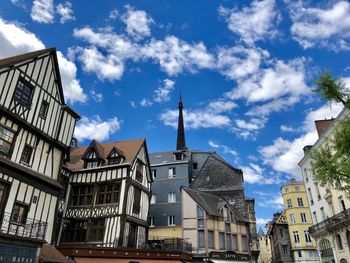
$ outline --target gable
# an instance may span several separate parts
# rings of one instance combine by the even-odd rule
[[[202,168],[196,177],[191,184],[191,188],[199,189],[204,190],[209,190],[213,191],[218,190],[234,190],[241,189],[243,184],[242,177],[242,171],[233,168],[227,164],[210,155],[204,164]]]

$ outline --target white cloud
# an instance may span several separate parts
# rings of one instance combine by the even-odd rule
[[[127,34],[134,38],[136,40],[140,40],[151,35],[150,25],[154,22],[152,18],[148,16],[146,12],[142,10],[136,10],[132,7],[130,5],[126,5],[126,13],[122,16],[122,20],[126,25],[126,30]]]
[[[91,118],[89,118],[84,116],[77,124],[75,130],[74,134],[78,141],[83,141],[87,139],[92,140],[94,139],[100,141],[104,141],[108,139],[112,134],[119,130],[121,125],[121,121],[116,117],[114,117],[108,120],[104,121],[97,115]]]
[[[204,109],[200,109],[198,110],[184,110],[183,114],[184,116],[185,127],[188,129],[209,128],[219,128],[226,127],[230,126],[231,122],[230,118],[224,115],[208,111]],[[177,129],[178,115],[178,110],[167,110],[161,114],[160,118],[164,123],[165,125],[170,126]]]
[[[161,103],[166,102],[170,100],[170,94],[174,89],[175,82],[174,81],[169,79],[165,79],[164,81],[163,79],[163,87],[161,87],[157,88],[154,92],[154,96],[153,100],[156,102]]]
[[[61,3],[56,6],[57,13],[61,16],[60,21],[60,23],[64,24],[65,22],[70,21],[74,21],[75,19],[74,14],[73,16],[72,4],[69,2],[64,2],[66,3]]]
[[[233,80],[241,79],[250,75],[258,72],[263,59],[267,58],[270,54],[266,51],[258,48],[246,48],[242,46],[234,46],[236,47],[226,48],[222,47],[218,48],[217,55],[217,67],[220,72],[224,75]]]
[[[256,219],[256,224],[262,225],[265,226],[268,221],[271,221],[271,219],[257,218]]]
[[[130,101],[130,104],[132,108],[137,108],[137,106],[135,102],[134,101]]]
[[[149,107],[153,105],[153,102],[145,98],[142,98],[140,102],[140,106],[145,107]]]
[[[280,60],[275,60],[273,67],[263,69],[251,77],[238,82],[238,87],[225,95],[232,99],[245,98],[249,102],[253,102],[266,101],[279,98],[285,96],[299,96],[308,92],[308,88],[305,82],[304,59],[300,58],[289,61],[286,63]]]
[[[280,128],[281,131],[284,132],[292,133],[297,132],[300,130],[295,128],[294,128],[290,126],[285,125],[281,125]]]
[[[209,146],[213,148],[217,148],[216,149],[220,147],[220,145],[216,143],[211,140],[209,140],[208,143]]]
[[[21,8],[26,9],[25,3],[24,0],[11,0],[11,3]]]
[[[109,14],[109,19],[114,20],[118,18],[119,16],[119,11],[117,9],[113,9]]]
[[[90,93],[91,98],[96,102],[99,103],[103,101],[104,99],[103,94],[101,93],[96,92],[95,90],[91,90]]]
[[[263,128],[264,128],[267,121],[267,119],[263,117],[260,118],[252,118],[248,121],[247,121],[240,119],[236,119],[235,122],[235,126],[231,127],[231,131],[240,137],[247,139],[252,138],[254,141],[259,131]]]
[[[298,162],[303,158],[303,147],[307,145],[313,145],[318,137],[316,130],[314,126],[314,121],[316,120],[334,117],[339,113],[342,107],[339,105],[333,105],[331,110],[329,106],[324,106],[316,110],[308,112],[303,123],[301,128],[304,133],[300,136],[292,140],[284,139],[280,137],[276,138],[271,144],[260,148],[259,152],[264,163],[271,166],[275,171],[284,173],[299,179],[301,178],[300,168],[298,166]]]
[[[274,184],[279,184],[279,180],[276,176],[276,178],[269,177],[269,178],[264,176],[264,169],[258,165],[250,162],[249,166],[245,166],[241,167],[241,168],[243,172],[244,182],[251,184],[269,184],[267,185]]]
[[[284,204],[282,195],[279,193],[275,194],[271,194],[265,197],[259,198],[260,199],[257,204],[260,207],[264,207],[273,208],[276,210],[281,210],[284,208]]]
[[[0,42],[2,45],[0,51],[0,57],[7,57],[38,50],[46,48],[45,47],[44,43],[34,34],[28,31],[24,28],[17,24],[8,22],[0,18]],[[71,61],[64,57],[60,51],[57,51],[57,56],[60,69],[61,77],[65,99],[72,103],[79,101],[80,102],[85,102],[87,99],[76,75],[77,69],[75,64]]]
[[[53,23],[54,19],[54,5],[53,0],[34,0],[33,3],[31,13],[31,18],[35,21],[41,23]]]
[[[209,109],[213,112],[218,113],[228,112],[237,107],[237,104],[232,101],[230,101],[222,99],[218,99],[218,100],[211,101],[208,105]]]
[[[295,40],[304,48],[319,47],[319,46],[336,50],[344,49],[349,50],[350,48],[349,42],[350,38],[350,3],[347,1],[330,1],[329,6],[324,9],[311,7],[305,7],[303,1],[299,1],[295,2],[291,2],[289,6],[293,23],[291,27],[291,31]]]
[[[266,39],[274,37],[277,33],[275,26],[278,22],[279,16],[275,4],[275,0],[266,0],[260,1],[254,0],[250,6],[245,7],[241,10],[236,9],[238,8],[230,9],[219,7],[219,14],[226,18],[227,23],[230,30],[234,33],[239,35],[242,41],[243,41],[249,45],[253,45],[257,41]]]

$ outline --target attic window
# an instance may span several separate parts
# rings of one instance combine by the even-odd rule
[[[95,151],[94,150],[90,150],[90,151],[86,159],[85,160],[85,168],[94,168],[100,166],[100,162],[97,156]]]
[[[109,154],[107,158],[108,158],[108,162],[110,166],[111,165],[119,164],[125,159],[122,152],[118,150],[114,147],[110,154]]]
[[[174,154],[175,160],[183,160],[185,156],[185,154],[181,152],[177,152],[175,153]]]
[[[109,165],[111,165],[120,164],[122,161],[122,157],[118,156],[117,157],[113,157],[109,158]]]

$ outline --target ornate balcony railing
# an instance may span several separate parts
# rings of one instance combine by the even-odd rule
[[[26,219],[25,223],[19,223],[12,220],[12,216],[8,213],[4,213],[1,224],[0,233],[1,234],[6,234],[13,235],[25,238],[29,238],[41,240],[45,240],[46,233],[47,229],[47,223],[41,221],[28,218]]]
[[[333,216],[317,224],[310,227],[309,230],[310,234],[315,237],[319,236],[321,234],[326,231],[332,231],[343,226],[345,226],[350,225],[350,208],[346,210]]]

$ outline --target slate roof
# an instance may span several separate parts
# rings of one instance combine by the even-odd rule
[[[195,201],[195,202],[199,204],[209,215],[213,216],[222,217],[222,216],[218,210],[226,204],[234,213],[235,220],[240,221],[247,222],[247,219],[241,216],[227,201],[223,199],[218,196],[214,195],[201,191],[193,189],[186,187],[182,187]]]
[[[173,163],[180,162],[178,163],[185,162],[189,162],[190,160],[191,152],[189,151],[168,151],[164,152],[149,153],[150,161],[151,165],[160,165],[169,163]],[[174,153],[179,153],[182,152],[185,154],[185,158],[182,160],[176,160],[174,156]]]
[[[114,148],[116,148],[122,152],[125,158],[121,164],[129,164],[133,162],[145,141],[145,139],[133,139],[135,140],[116,141],[118,142],[100,143],[94,141],[88,146],[84,146],[78,147],[71,149],[70,154],[70,162],[66,163],[65,166],[72,171],[77,170],[84,169],[84,161],[82,158],[90,146],[96,147],[99,154],[104,161],[105,161],[103,166],[108,164],[107,157]]]

